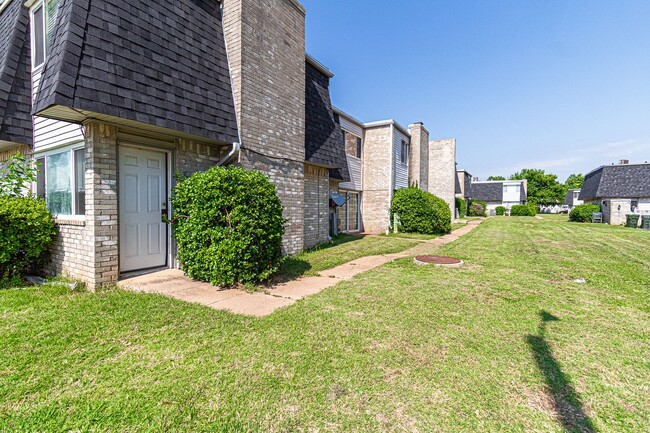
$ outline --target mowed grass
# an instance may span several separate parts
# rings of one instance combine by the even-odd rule
[[[287,257],[276,279],[294,279],[301,276],[314,276],[323,271],[366,256],[399,253],[417,245],[413,241],[387,239],[386,237],[353,235],[341,234],[329,242],[291,257]]]
[[[9,290],[0,292],[0,431],[61,431],[354,432],[647,432],[650,418],[650,293],[650,233],[638,230],[525,218],[491,218],[461,240],[431,252],[461,257],[467,264],[463,269],[445,269],[417,266],[409,259],[397,261],[343,283],[262,319],[238,316],[161,297],[110,290],[97,293],[71,293],[62,289]],[[573,283],[576,278],[586,278],[586,284]]]

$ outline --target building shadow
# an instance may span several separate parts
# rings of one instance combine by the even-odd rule
[[[562,425],[565,431],[569,433],[596,433],[597,431],[591,420],[584,411],[582,402],[578,394],[556,359],[546,339],[546,329],[549,322],[561,321],[557,317],[545,311],[541,311],[538,335],[529,335],[526,339],[540,372],[545,380],[547,393],[551,397],[558,420]]]

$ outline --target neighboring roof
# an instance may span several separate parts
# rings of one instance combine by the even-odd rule
[[[234,103],[218,0],[184,0],[153,2],[142,0],[123,1],[119,0],[88,1],[84,0],[62,0],[52,50],[46,63],[34,110],[42,116],[78,123],[97,114],[184,133],[194,137],[229,143],[239,141]]]
[[[363,122],[352,116],[346,112],[342,110],[337,107],[333,106],[333,112],[341,117],[342,117],[355,124],[362,128],[365,126]]]
[[[650,197],[650,164],[632,164],[603,166],[587,174],[581,191],[580,200],[589,200],[607,198],[643,198]]]
[[[316,59],[307,53],[306,56],[307,63],[315,68],[324,75],[328,78],[330,79],[334,77],[334,74],[326,67]]]
[[[475,200],[490,202],[503,202],[503,182],[473,182],[471,185],[472,193],[471,198]]]
[[[33,145],[33,127],[31,113],[31,62],[29,20],[29,13],[22,0],[13,0],[8,3],[0,13],[0,67],[0,142],[6,142]]]
[[[462,194],[463,191],[462,190],[461,184],[459,179],[458,174],[455,177],[455,193],[458,194]]]
[[[305,144],[305,158],[307,162],[331,168],[331,177],[344,181],[350,181],[344,142],[340,123],[337,115],[333,112],[330,95],[329,81],[330,77],[308,60],[306,67]]]
[[[580,192],[582,190],[578,189],[569,189],[566,196],[565,200],[564,205],[571,206],[572,206],[574,202],[573,198],[573,194],[576,192]]]

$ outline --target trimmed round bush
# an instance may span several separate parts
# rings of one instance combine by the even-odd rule
[[[521,204],[523,205],[516,205],[512,206],[511,211],[511,216],[533,216],[537,213],[534,213],[530,206],[525,204]]]
[[[496,206],[496,215],[499,216],[504,216],[506,211],[506,208],[502,206],[498,206],[497,208]]]
[[[184,271],[192,278],[220,286],[231,286],[235,284],[255,283],[269,279],[278,269],[282,259],[282,238],[284,230],[283,208],[275,187],[264,174],[256,171],[248,171],[238,167],[214,167],[206,171],[182,179],[174,189],[171,200],[173,208],[172,225],[178,248],[178,257]]]
[[[487,204],[484,201],[472,200],[468,208],[468,216],[473,217],[485,217],[486,215]]]
[[[584,204],[575,207],[569,214],[569,221],[576,222],[584,223],[588,222],[592,222],[592,217],[594,213],[600,212],[600,206],[595,204]]]
[[[467,211],[467,207],[466,203],[464,199],[459,197],[456,197],[455,202],[456,200],[456,208],[458,211],[458,213],[461,218],[465,216]]]
[[[49,248],[56,234],[56,230],[54,220],[47,208],[44,200],[30,197],[18,197],[0,196],[0,280],[14,279],[22,277],[27,271],[36,271],[44,263]]]
[[[399,217],[399,225],[398,230],[402,232],[428,234],[442,234],[451,232],[451,211],[448,204],[440,198],[414,187],[411,187],[403,189],[397,190],[393,199],[391,207],[391,221],[393,221],[396,213]]]

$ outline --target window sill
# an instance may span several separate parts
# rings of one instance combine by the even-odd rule
[[[62,226],[78,226],[83,227],[86,225],[86,221],[85,216],[56,216],[55,219],[55,224]]]

